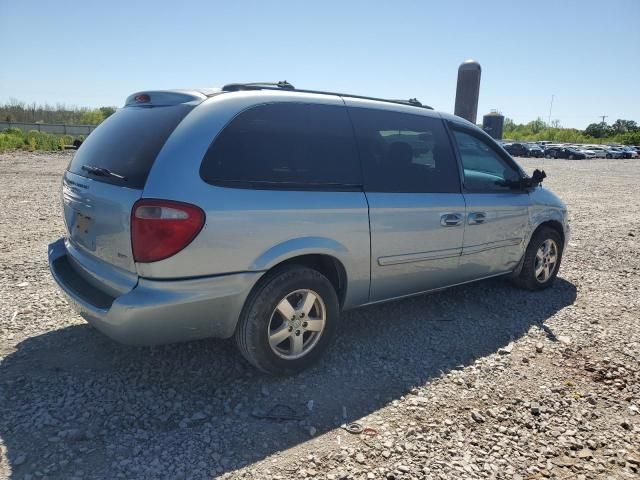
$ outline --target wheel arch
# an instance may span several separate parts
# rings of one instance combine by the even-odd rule
[[[347,248],[335,240],[321,237],[306,237],[290,240],[274,246],[263,253],[254,262],[249,269],[263,271],[268,273],[285,265],[299,265],[316,270],[325,276],[333,285],[338,296],[340,307],[342,307],[346,298],[348,282],[348,274],[344,262],[339,258],[348,253]]]
[[[522,257],[516,268],[511,275],[513,277],[519,275],[522,269],[524,260],[528,246],[534,236],[541,228],[545,227],[550,228],[557,232],[560,236],[563,244],[562,249],[564,252],[566,238],[562,222],[560,220],[553,218],[547,218],[534,225],[524,244],[524,250],[522,254]]]
[[[541,228],[545,227],[550,228],[556,231],[560,235],[563,245],[564,250],[565,238],[565,234],[563,226],[561,222],[557,220],[553,219],[549,219],[540,223],[536,227],[532,232],[529,238],[529,243],[533,237]]]
[[[316,270],[323,275],[330,281],[334,288],[338,297],[340,308],[342,308],[346,297],[347,287],[347,277],[346,270],[341,261],[331,255],[321,254],[306,254],[289,258],[273,267],[273,269],[288,265],[299,265]]]

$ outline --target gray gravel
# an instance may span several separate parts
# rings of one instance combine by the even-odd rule
[[[74,314],[52,282],[46,265],[46,245],[63,234],[59,194],[60,176],[72,154],[0,154],[0,478],[25,479],[129,479],[281,478],[360,479],[479,478],[531,479],[544,478],[638,478],[640,463],[640,160],[521,160],[527,170],[543,165],[550,177],[544,182],[568,201],[574,233],[555,287],[540,293],[523,292],[498,279],[346,313],[336,344],[316,367],[292,379],[265,378],[246,364],[229,341],[211,340],[153,348],[126,348],[107,339]],[[288,405],[301,419],[280,422],[253,417],[277,405]],[[355,420],[365,425],[371,434],[351,435],[339,426]]]

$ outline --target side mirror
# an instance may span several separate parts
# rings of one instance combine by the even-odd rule
[[[547,176],[544,170],[535,169],[533,173],[531,178],[532,184],[537,185],[539,185]]]
[[[535,169],[531,177],[524,177],[518,180],[501,180],[494,182],[500,186],[507,187],[518,190],[526,190],[538,186],[547,176],[545,172],[538,169]]]
[[[520,182],[520,188],[528,189],[536,187],[541,184],[544,179],[547,176],[545,172],[538,169],[535,169],[531,177],[527,177],[523,178]]]

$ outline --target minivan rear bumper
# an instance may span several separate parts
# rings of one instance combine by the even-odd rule
[[[86,281],[76,270],[62,238],[48,246],[49,266],[53,277],[76,311],[91,324],[106,335],[121,343],[129,345],[154,345],[178,342],[210,337],[228,338],[233,335],[242,307],[252,287],[263,273],[259,272],[242,273],[183,280],[154,280],[139,278],[137,285],[128,292],[114,297]]]

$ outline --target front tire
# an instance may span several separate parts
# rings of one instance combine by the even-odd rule
[[[318,271],[298,265],[290,265],[275,270],[267,274],[252,291],[243,308],[235,334],[235,341],[242,355],[253,365],[262,371],[274,375],[292,375],[309,367],[321,357],[329,344],[336,330],[339,318],[339,304],[336,292],[330,281]]]
[[[535,232],[527,247],[521,271],[515,281],[518,286],[533,291],[545,289],[552,285],[555,281],[560,267],[564,245],[561,237],[556,230],[548,227],[543,227]]]

